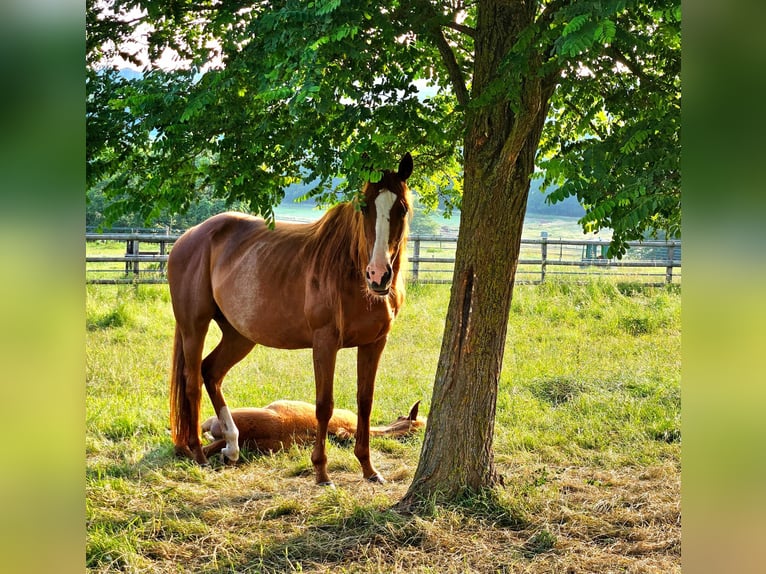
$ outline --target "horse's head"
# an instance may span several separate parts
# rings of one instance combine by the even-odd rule
[[[427,422],[426,418],[418,416],[419,405],[420,401],[416,401],[412,406],[408,415],[399,417],[390,424],[384,427],[373,427],[372,434],[378,436],[403,437],[414,434],[418,430],[425,427]]]
[[[394,276],[398,270],[400,250],[406,241],[408,225],[408,215],[410,210],[409,191],[406,182],[413,170],[413,160],[408,152],[402,157],[397,172],[385,171],[380,181],[375,183],[367,183],[364,190],[364,205],[363,209],[365,233],[369,249],[370,256],[366,271],[366,279],[368,291],[377,296],[387,296],[391,287]]]

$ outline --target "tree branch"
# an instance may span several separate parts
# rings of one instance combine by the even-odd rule
[[[445,36],[442,27],[448,27],[466,34],[472,37],[475,32],[472,28],[456,23],[444,14],[439,13],[429,0],[416,0],[412,5],[410,10],[402,14],[402,20],[408,23],[408,29],[414,31],[419,27],[424,35],[432,40],[437,48],[448,73],[449,80],[459,104],[464,107],[468,105],[470,97],[463,74],[454,51]]]
[[[646,74],[641,67],[629,58],[621,51],[613,45],[611,45],[605,48],[605,54],[610,57],[615,61],[623,65],[632,74],[647,85],[662,89],[664,91],[674,90],[673,85],[658,78]]]
[[[452,21],[445,23],[445,26],[460,32],[471,37],[471,38],[475,38],[476,31],[474,28]]]
[[[464,107],[468,105],[469,101],[469,93],[461,70],[453,51],[439,26],[435,26],[430,29],[430,33],[434,40],[446,67],[457,99],[459,104]]]

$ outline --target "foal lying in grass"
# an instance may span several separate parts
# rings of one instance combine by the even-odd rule
[[[315,440],[317,425],[314,405],[300,401],[280,400],[271,403],[264,408],[239,408],[231,411],[234,422],[239,431],[238,442],[240,448],[244,447],[261,452],[274,452],[288,448],[294,444],[302,445],[311,443]],[[412,406],[408,415],[399,417],[389,425],[370,428],[370,436],[381,436],[402,437],[412,435],[419,429],[425,427],[426,419],[418,416],[419,401]],[[353,412],[343,409],[335,409],[328,425],[328,434],[333,435],[342,440],[346,440],[355,435],[357,427],[357,416]],[[202,423],[201,428],[204,433],[212,438],[212,442],[204,447],[205,456],[210,456],[219,452],[227,445],[219,420],[214,415]]]

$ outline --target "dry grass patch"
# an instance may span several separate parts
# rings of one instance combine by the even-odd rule
[[[236,467],[200,469],[172,461],[168,478],[161,467],[145,472],[146,480],[109,479],[89,490],[89,565],[92,572],[309,572],[318,573],[493,572],[536,573],[565,572],[680,572],[679,470],[673,463],[647,468],[624,468],[606,471],[598,468],[537,466],[523,460],[503,465],[507,484],[491,495],[471,497],[451,507],[433,507],[418,515],[401,514],[392,509],[408,488],[406,480],[379,486],[364,482],[356,471],[338,471],[333,474],[338,489],[317,488],[310,477],[291,476],[284,464],[295,453],[256,458]],[[397,468],[398,461],[378,452],[379,466]],[[196,476],[187,483],[180,475],[184,469]],[[109,533],[109,545],[101,546]]]

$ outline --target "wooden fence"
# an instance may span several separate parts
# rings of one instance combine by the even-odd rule
[[[583,279],[599,276],[652,284],[681,283],[681,244],[680,240],[629,242],[629,251],[620,259],[607,257],[609,242],[597,240],[551,239],[543,236],[539,239],[522,239],[520,256],[516,276],[516,283],[539,283],[551,278],[564,278]],[[409,259],[411,264],[410,279],[414,281],[436,283],[451,283],[457,239],[434,236],[417,236],[411,238],[408,245]]]
[[[122,233],[86,233],[86,283],[103,284],[166,283],[165,268],[170,248],[181,234],[134,232]],[[115,243],[125,246],[121,252],[117,250]]]
[[[539,283],[556,277],[578,280],[596,277],[613,277],[619,280],[653,284],[681,283],[681,242],[677,240],[632,242],[628,251],[621,260],[607,258],[608,241],[560,239],[550,239],[544,236],[539,239],[522,239],[520,259],[516,276],[516,283]],[[168,254],[179,234],[127,233],[86,233],[86,282],[93,284],[113,284],[166,283],[165,268]],[[457,238],[438,236],[411,236],[408,243],[409,280],[422,283],[451,283]]]

